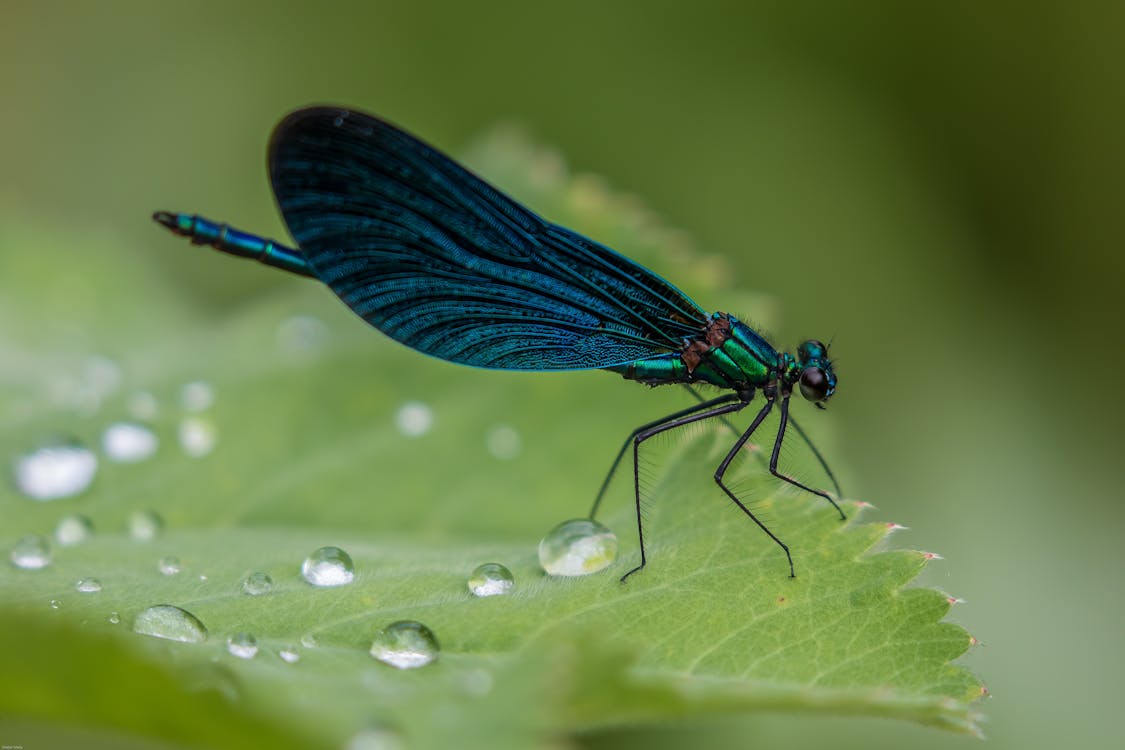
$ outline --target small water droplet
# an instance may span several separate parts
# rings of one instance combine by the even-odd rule
[[[349,555],[342,549],[332,546],[326,546],[316,550],[303,562],[301,572],[306,581],[318,587],[327,587],[344,585],[351,583],[354,577],[354,564]]]
[[[434,661],[439,654],[439,646],[435,635],[423,623],[405,620],[393,623],[377,633],[369,652],[375,659],[399,669],[411,669],[424,666]]]
[[[162,532],[164,524],[162,517],[154,511],[147,510],[133,512],[128,519],[128,530],[131,538],[137,541],[152,541]]]
[[[83,578],[78,580],[75,587],[77,591],[84,593],[96,593],[102,591],[102,584],[97,578]]]
[[[74,440],[53,440],[31,452],[18,456],[14,463],[14,478],[17,488],[28,498],[39,501],[47,501],[71,497],[85,491],[92,483],[97,470],[97,457],[92,451]]]
[[[328,330],[324,323],[315,317],[304,315],[296,315],[285,319],[277,327],[275,337],[278,348],[288,359],[297,362],[310,361],[323,348],[328,336]]]
[[[123,422],[119,422],[109,426],[104,432],[102,438],[102,445],[103,451],[110,460],[121,463],[134,463],[142,461],[152,456],[158,448],[158,439],[154,432],[148,428],[138,424]]]
[[[550,531],[541,541],[539,547],[539,563],[550,576],[581,576],[602,570],[614,561],[617,551],[617,538],[606,526],[589,519],[576,519],[562,523]]]
[[[126,408],[130,415],[135,419],[146,422],[150,422],[155,419],[159,411],[158,403],[154,395],[148,392],[138,392],[131,395],[127,400]]]
[[[425,434],[431,429],[434,419],[431,408],[424,403],[416,401],[408,401],[401,406],[397,412],[395,418],[397,427],[400,433],[409,437],[417,437]]]
[[[175,556],[164,556],[158,562],[158,569],[160,573],[166,576],[170,576],[175,575],[181,572],[182,568],[181,562],[179,558]]]
[[[19,539],[10,551],[10,560],[15,567],[26,570],[35,570],[45,568],[51,563],[52,553],[49,541],[44,536],[36,535],[26,535]]]
[[[398,734],[390,729],[373,727],[361,730],[351,737],[344,746],[344,750],[404,750],[406,745]]]
[[[300,639],[300,643],[303,647],[311,649],[312,648],[316,648],[318,644],[316,637],[310,633],[303,634]]]
[[[120,623],[120,616],[118,612],[114,611],[109,614],[107,618],[107,622],[115,625]]]
[[[300,655],[295,646],[290,645],[282,648],[278,651],[278,656],[287,663],[295,663],[300,660]]]
[[[187,455],[197,458],[209,454],[214,448],[217,442],[218,432],[213,422],[203,417],[185,417],[178,426],[178,438],[182,449]]]
[[[88,517],[77,514],[71,514],[61,518],[56,527],[54,536],[57,543],[61,546],[72,546],[89,540],[93,536],[94,530],[93,523]]]
[[[520,435],[513,427],[506,425],[500,425],[489,430],[485,437],[486,448],[495,458],[503,460],[511,460],[517,458],[522,451],[522,441]]]
[[[241,589],[242,593],[253,596],[258,596],[270,593],[273,587],[273,582],[271,577],[267,574],[263,572],[252,572],[244,578],[241,584]]]
[[[477,567],[472,573],[468,580],[468,586],[473,595],[480,597],[487,597],[507,594],[513,589],[514,579],[509,569],[499,563],[486,563]]]
[[[208,635],[207,629],[197,617],[188,611],[172,605],[157,605],[145,609],[136,616],[133,623],[133,630],[138,633],[175,641],[196,643],[205,641]]]
[[[49,608],[56,610],[61,607],[61,602],[56,599],[51,599],[48,604]]]
[[[199,412],[207,410],[214,404],[215,398],[214,390],[209,383],[202,381],[196,381],[185,384],[181,390],[181,405],[184,410],[191,412]]]
[[[227,646],[228,652],[237,657],[244,659],[250,659],[255,657],[258,651],[258,647],[256,639],[251,633],[240,632],[233,635],[228,638]]]

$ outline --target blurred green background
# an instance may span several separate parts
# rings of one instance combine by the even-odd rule
[[[740,286],[775,294],[783,312],[772,333],[788,347],[804,336],[834,337],[841,381],[830,411],[850,493],[876,504],[883,516],[914,528],[907,543],[947,556],[925,581],[969,600],[952,614],[985,644],[966,658],[994,693],[983,705],[992,747],[1116,747],[1111,717],[1125,697],[1120,625],[1125,609],[1113,548],[1125,527],[1116,471],[1121,438],[1121,225],[1125,5],[1075,2],[1048,8],[998,4],[821,3],[794,9],[743,3],[308,3],[7,3],[0,24],[0,216],[116,236],[123,250],[105,262],[152,265],[181,280],[180,292],[217,316],[283,280],[248,264],[206,261],[174,244],[147,220],[154,208],[195,211],[282,238],[262,158],[270,128],[287,109],[314,102],[340,103],[378,113],[452,151],[497,121],[516,119],[582,169],[641,195],[673,224],[689,229],[703,249],[728,257]],[[625,731],[589,738],[595,746],[673,747],[697,740],[713,746],[954,747],[976,741],[897,723],[779,716],[723,720],[655,733]],[[706,309],[725,304],[688,289]]]

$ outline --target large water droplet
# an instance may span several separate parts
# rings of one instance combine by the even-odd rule
[[[61,546],[72,546],[89,540],[93,536],[94,530],[93,523],[88,517],[77,514],[70,514],[60,519],[55,530],[55,541]]]
[[[300,658],[300,654],[295,646],[290,645],[281,648],[278,652],[278,656],[287,663],[296,663]]]
[[[213,450],[217,442],[218,432],[213,422],[203,417],[187,417],[180,421],[178,429],[178,438],[182,449],[189,456],[197,458],[205,456]]]
[[[414,621],[398,621],[386,627],[377,634],[370,649],[370,654],[379,661],[400,669],[411,669],[424,666],[434,661],[439,654],[439,645],[435,636],[424,624]]]
[[[70,497],[81,493],[91,485],[97,470],[97,457],[92,451],[75,441],[55,440],[29,453],[18,456],[14,463],[14,478],[17,488],[28,498],[39,501],[47,501]]]
[[[144,510],[132,513],[128,520],[128,528],[130,536],[136,541],[150,541],[156,538],[163,529],[164,523],[162,517],[154,511]]]
[[[254,658],[258,652],[258,647],[256,639],[251,633],[240,632],[233,635],[228,638],[227,646],[228,652],[237,657],[244,659],[249,659]]]
[[[522,441],[520,435],[513,427],[506,425],[500,425],[491,429],[486,433],[485,440],[487,451],[496,458],[503,460],[512,460],[519,456],[522,451]]]
[[[615,560],[617,551],[617,538],[607,527],[590,519],[576,519],[562,523],[550,531],[540,542],[538,553],[541,565],[548,574],[556,576],[581,576],[602,570]]]
[[[102,584],[97,578],[83,578],[78,580],[75,587],[77,591],[84,593],[96,593],[102,591]]]
[[[252,572],[244,578],[241,584],[241,589],[242,593],[253,596],[258,596],[270,593],[273,587],[273,582],[271,577],[267,574],[263,572]]]
[[[303,562],[301,572],[306,581],[318,587],[327,587],[344,585],[351,583],[354,577],[354,567],[352,559],[344,550],[333,546],[326,546],[316,550]]]
[[[10,560],[15,567],[26,570],[33,570],[45,568],[51,563],[52,553],[49,541],[45,537],[38,535],[26,535],[17,541],[10,553]]]
[[[103,451],[110,460],[121,463],[135,463],[145,460],[154,454],[158,446],[158,440],[154,432],[148,428],[138,424],[123,422],[119,422],[109,426],[103,433],[102,442]]]
[[[507,594],[513,589],[514,579],[509,569],[499,563],[485,563],[475,569],[468,580],[468,586],[473,595],[480,597],[486,597]]]
[[[416,437],[426,434],[431,428],[434,420],[432,411],[428,405],[417,401],[408,401],[401,406],[397,412],[395,418],[397,427],[400,433],[409,437]]]
[[[166,576],[176,575],[182,571],[182,565],[180,559],[175,556],[164,556],[158,562],[158,569],[160,573]]]
[[[205,641],[208,634],[207,629],[197,617],[188,611],[172,605],[157,605],[145,609],[136,616],[133,623],[133,630],[138,633],[175,641],[196,643]]]
[[[184,385],[181,391],[181,404],[184,410],[191,412],[198,412],[203,411],[211,407],[215,400],[214,390],[209,383],[202,381],[194,381]]]

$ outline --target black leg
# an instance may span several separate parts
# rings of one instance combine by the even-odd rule
[[[719,420],[735,435],[741,435],[741,430],[728,419],[724,417]],[[755,447],[753,454],[758,460],[760,464],[764,467],[768,465],[768,459]],[[704,401],[703,396],[694,388],[690,384],[685,384],[685,388],[700,402]]]
[[[639,469],[639,446],[646,440],[666,431],[706,419],[741,410],[748,402],[742,400],[733,394],[699,405],[678,418],[673,417],[656,423],[646,428],[641,428],[633,433],[634,481],[636,513],[641,560],[640,564],[623,575],[620,581],[624,582],[629,576],[643,568],[646,563],[641,512],[641,503]],[[703,407],[711,407],[703,411]]]
[[[590,519],[593,520],[611,481],[617,470],[626,450],[638,435],[646,431],[671,421],[715,407],[719,405],[738,400],[738,396],[734,394],[727,394],[665,416],[659,419],[636,428],[627,437],[615,458],[597,494],[589,515]]]
[[[837,498],[842,498],[843,494],[839,484],[834,474],[831,470],[823,456],[797,422],[794,418],[790,417],[790,423],[815,456],[832,483],[834,487],[835,493]]]
[[[727,454],[716,471],[714,477],[716,482],[732,501],[776,543],[781,547],[786,554],[790,569],[790,578],[795,577],[794,567],[789,548],[758,519],[754,514],[723,482],[723,478],[729,466],[744,444],[767,416],[773,407],[773,400],[767,400],[750,425]]]
[[[793,478],[776,471],[781,447],[789,419],[788,413],[789,397],[785,396],[781,401],[780,412],[780,422],[770,461],[770,471],[772,475],[792,485],[823,498],[829,502],[839,513],[841,520],[845,520],[846,516],[835,500],[824,491],[811,488]],[[819,459],[821,455],[814,450]],[[822,457],[821,464],[825,465]],[[799,434],[803,435],[798,428]]]

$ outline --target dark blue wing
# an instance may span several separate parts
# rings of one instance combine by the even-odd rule
[[[698,306],[665,280],[608,248],[536,216],[431,147],[387,123],[362,113],[315,107],[294,112],[278,125],[271,140],[269,159],[273,190],[288,228],[317,275],[357,314],[391,337],[419,351],[453,362],[495,369],[550,370],[601,368],[680,348],[684,337],[696,334],[708,319]]]

